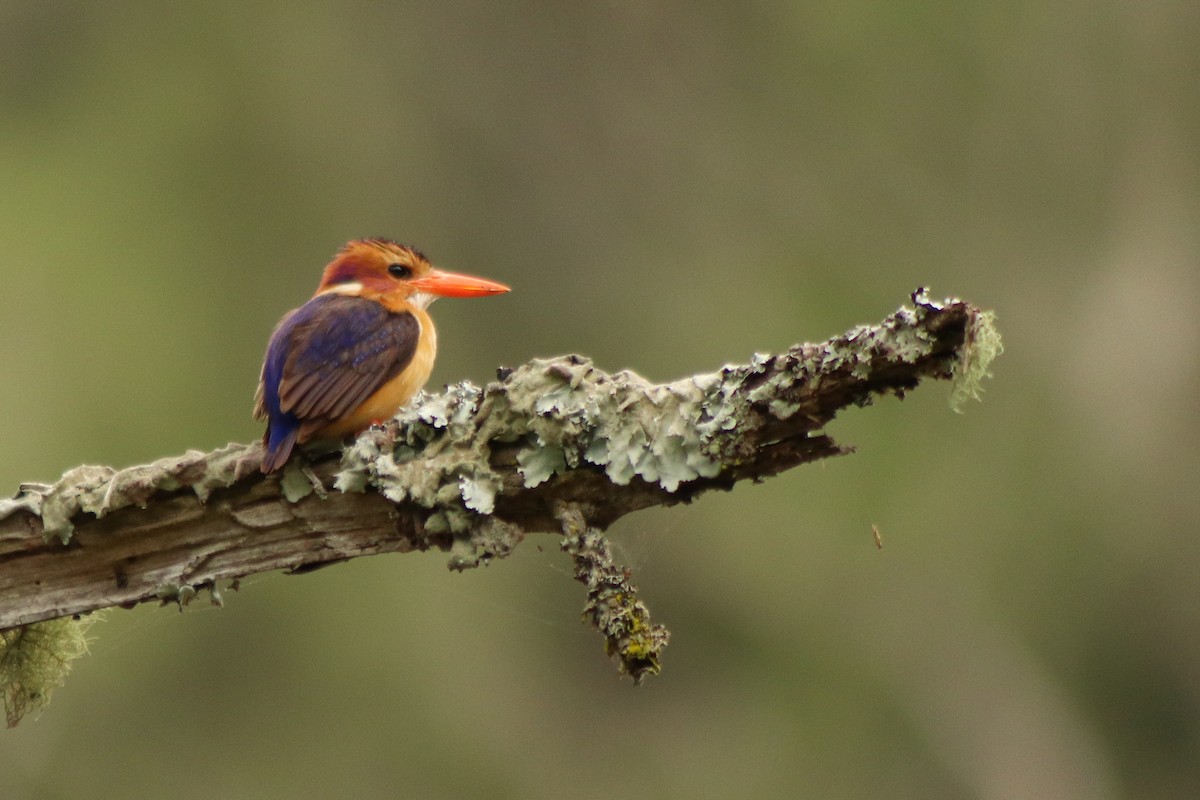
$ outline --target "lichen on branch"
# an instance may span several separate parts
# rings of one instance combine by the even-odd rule
[[[629,371],[608,374],[580,355],[531,360],[481,388],[464,381],[436,394],[421,393],[393,419],[362,434],[343,448],[309,451],[276,476],[260,474],[261,445],[232,444],[211,453],[192,452],[132,468],[78,467],[53,484],[23,484],[14,499],[0,501],[0,630],[107,608],[214,590],[220,582],[276,568],[299,572],[359,556],[437,548],[450,552],[450,567],[460,571],[506,556],[530,533],[563,531],[562,508],[576,509],[596,536],[619,517],[643,508],[689,501],[702,492],[771,476],[802,463],[852,452],[832,439],[824,429],[843,408],[868,405],[881,394],[902,396],[926,378],[955,379],[954,403],[978,396],[979,383],[1002,348],[992,315],[958,299],[934,302],[923,288],[902,308],[875,325],[857,326],[841,336],[659,385]],[[573,546],[573,559],[600,552],[599,543]],[[626,671],[646,675],[654,670],[633,665]]]

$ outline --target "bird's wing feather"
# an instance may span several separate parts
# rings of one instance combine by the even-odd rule
[[[420,323],[412,313],[390,311],[375,301],[343,295],[322,295],[311,300],[282,323],[269,349],[263,380],[269,391],[273,378],[279,412],[292,415],[310,429],[320,427],[309,423],[336,420],[360,405],[384,384],[403,370],[412,359],[420,334]],[[282,351],[271,355],[278,345]]]

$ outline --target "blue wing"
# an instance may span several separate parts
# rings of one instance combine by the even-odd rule
[[[409,364],[415,352],[421,325],[412,313],[393,313],[376,302],[356,297],[332,294],[319,296],[283,317],[271,338],[263,365],[256,415],[268,421],[263,471],[268,473],[283,466],[295,445],[307,441],[313,434],[352,411]]]

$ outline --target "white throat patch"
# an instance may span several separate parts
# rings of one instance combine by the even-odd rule
[[[407,299],[411,304],[420,309],[425,310],[433,301],[437,299],[437,295],[426,292],[417,291]]]

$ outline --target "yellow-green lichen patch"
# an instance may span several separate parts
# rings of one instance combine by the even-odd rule
[[[49,701],[52,691],[63,684],[74,660],[87,653],[88,645],[87,630],[97,620],[94,616],[80,619],[60,618],[0,631],[0,682],[8,727],[15,727],[28,712],[42,709]]]
[[[960,352],[960,357],[955,366],[950,401],[951,409],[963,414],[966,403],[971,399],[980,400],[983,379],[991,377],[990,366],[992,361],[1003,352],[1004,348],[995,320],[995,312],[988,311],[975,314],[968,331],[966,341]]]
[[[665,627],[651,623],[648,609],[639,598],[628,569],[619,566],[612,558],[607,539],[598,531],[589,527],[578,507],[561,507],[558,512],[565,531],[561,546],[573,559],[576,579],[586,586],[587,596],[582,617],[600,631],[605,638],[605,652],[618,659],[620,672],[631,676],[638,685],[647,675],[656,675],[661,671],[660,654],[671,636]]]

